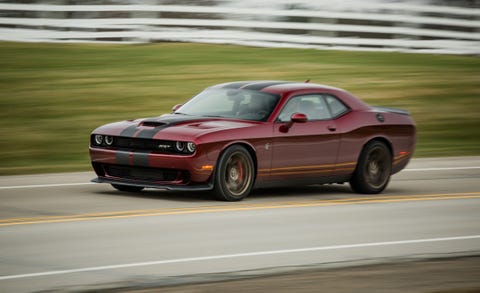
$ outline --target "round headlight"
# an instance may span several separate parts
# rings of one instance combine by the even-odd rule
[[[100,145],[102,144],[103,140],[103,136],[101,135],[96,135],[95,134],[94,139],[95,144]]]
[[[182,152],[184,151],[185,147],[185,143],[183,142],[177,141],[175,145],[177,151]]]
[[[105,143],[109,146],[111,146],[113,143],[113,137],[111,136],[105,136]]]
[[[191,142],[188,142],[187,145],[187,150],[191,153],[195,152],[196,148],[196,147],[195,143]]]

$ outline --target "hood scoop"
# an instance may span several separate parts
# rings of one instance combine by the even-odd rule
[[[168,125],[168,123],[157,121],[148,120],[140,123],[139,126],[152,127],[160,127]]]

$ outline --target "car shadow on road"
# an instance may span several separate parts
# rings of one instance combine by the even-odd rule
[[[206,192],[200,192],[196,191],[192,192],[184,192],[164,190],[148,189],[142,191],[136,192],[128,192],[120,191],[112,189],[111,191],[105,191],[97,192],[97,194],[122,197],[133,197],[141,199],[154,199],[170,201],[185,202],[203,202],[214,199],[214,197]]]
[[[330,195],[334,194],[335,195],[349,193],[353,193],[348,185],[341,185],[337,184],[333,185],[329,184],[330,185],[316,185],[289,187],[280,187],[268,188],[256,189],[251,193],[250,197],[261,197],[263,198],[274,197],[305,196]]]
[[[353,194],[348,184],[342,185],[334,184],[336,185],[317,185],[289,187],[279,187],[254,189],[248,197],[243,200],[243,202],[255,199],[280,199],[295,196],[295,197],[300,196],[308,198],[314,196],[335,196],[349,194]],[[213,191],[174,191],[150,189],[146,189],[140,192],[125,192],[112,189],[112,190],[96,192],[99,194],[113,196],[136,197],[134,198],[153,199],[181,202],[207,202],[216,200]]]

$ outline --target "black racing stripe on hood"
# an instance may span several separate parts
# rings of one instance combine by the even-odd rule
[[[164,129],[172,125],[165,125],[160,127],[156,127],[148,129],[143,129],[145,130],[140,131],[136,137],[138,138],[151,139],[159,132]]]
[[[135,124],[136,125],[132,125],[124,129],[120,134],[120,136],[128,137],[132,137],[135,133],[137,130],[137,125]]]
[[[258,82],[252,83],[242,87],[242,89],[255,90],[259,91],[267,87],[273,86],[275,85],[291,83],[292,82],[280,81],[266,81],[264,82]]]
[[[144,122],[153,122],[165,124],[165,126],[170,126],[186,122],[196,122],[196,121],[200,122],[213,119],[210,117],[206,117],[196,116],[177,114],[170,114],[168,115],[164,115],[156,118],[150,119],[143,121]]]
[[[137,138],[152,139],[157,133],[166,128],[177,125],[182,123],[195,122],[199,122],[209,120],[212,118],[204,117],[192,116],[174,115],[174,114],[156,118],[152,118],[144,120],[137,124],[128,127],[121,132],[119,136],[126,137],[134,137],[135,133],[139,132],[135,137]],[[142,125],[148,126],[143,128]]]

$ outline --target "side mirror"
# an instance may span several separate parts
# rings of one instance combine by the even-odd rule
[[[173,105],[172,112],[176,112],[182,105],[183,104],[176,104],[174,107]]]
[[[306,114],[300,113],[295,113],[291,115],[290,121],[286,124],[281,125],[279,130],[281,131],[279,132],[287,133],[294,123],[306,123],[308,120],[308,118]]]
[[[291,122],[296,123],[306,123],[308,120],[308,118],[306,114],[300,113],[293,113],[291,117]]]

